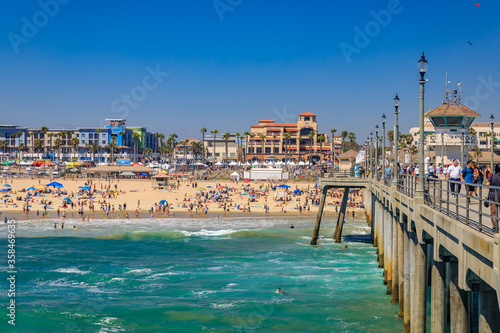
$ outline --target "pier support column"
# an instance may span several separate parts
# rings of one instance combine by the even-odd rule
[[[398,231],[399,227],[398,222],[398,218],[395,210],[392,215],[392,276],[392,280],[391,278],[392,286],[392,291],[391,289],[392,294],[391,303],[399,303],[399,263],[398,258],[399,260],[399,255],[398,251],[399,245]]]
[[[384,244],[385,245],[384,252],[384,269],[386,278],[387,288],[386,294],[392,294],[392,254],[393,256],[392,249],[392,240],[393,242],[392,233],[392,220],[391,215],[388,210],[384,210],[385,214],[384,215],[384,231],[385,235]]]
[[[327,192],[327,188],[323,188],[322,193],[320,200],[320,204],[318,208],[318,211],[315,226],[313,233],[312,239],[310,245],[317,245],[317,242],[319,235],[320,226],[322,218],[324,205]]]
[[[399,289],[398,287],[399,295],[399,309],[398,318],[404,318],[404,290],[405,286],[404,281],[404,233],[401,225],[398,222],[397,226],[398,244],[398,275]]]
[[[378,211],[377,218],[378,216],[377,229],[378,239],[377,246],[378,254],[379,268],[383,268],[384,258],[384,219],[383,212],[384,208],[380,202],[378,202],[377,205],[377,213]],[[386,283],[385,278],[385,271],[384,274],[384,283]]]
[[[449,295],[450,301],[450,331],[454,333],[466,333],[468,330],[468,321],[467,306],[468,302],[467,293],[459,288],[458,283],[458,262],[453,261],[449,263],[450,271]]]
[[[446,286],[445,282],[446,278],[446,271],[445,262],[433,260],[432,270],[431,293],[431,332],[444,333],[446,329],[447,316],[446,309]]]
[[[403,312],[404,328],[404,332],[406,333],[410,332],[411,304],[410,293],[411,295],[411,281],[410,283],[411,275],[411,268],[410,270],[411,264],[410,259],[411,255],[410,250],[410,241],[409,236],[405,231],[403,235],[404,242],[403,240],[404,250],[404,288],[403,293],[404,291],[404,297],[403,299],[404,303],[403,307],[404,313]]]
[[[376,247],[378,246],[378,229],[377,231],[379,221],[378,219],[378,215],[377,215],[379,207],[378,206],[374,195],[370,193],[371,199],[371,208],[372,234],[373,246]]]
[[[413,253],[414,268],[412,271],[413,289],[411,303],[412,304],[411,309],[412,314],[411,317],[411,332],[426,332],[426,256],[425,249],[427,245],[419,243],[417,238],[415,237],[414,241],[409,245],[413,249],[412,253]]]
[[[479,310],[479,333],[483,333],[500,332],[500,321],[499,306],[496,293],[494,291],[486,292],[480,291],[478,296]]]
[[[341,243],[341,239],[344,221],[345,219],[346,210],[350,187],[345,187],[340,210],[338,217],[337,224],[334,235],[335,243]]]

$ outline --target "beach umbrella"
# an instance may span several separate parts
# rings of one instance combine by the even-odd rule
[[[139,176],[144,177],[149,176],[147,174],[143,173]]]
[[[9,187],[10,189],[11,185],[7,184],[4,184],[5,187]]]
[[[290,186],[283,184],[276,187],[283,188],[290,188]]]
[[[165,200],[161,200],[160,203],[161,204],[166,205],[169,203]]]
[[[50,187],[62,186],[63,185],[57,182],[52,182],[50,183],[45,186]]]
[[[249,183],[251,181],[247,179],[248,180],[244,180],[244,183]]]
[[[248,196],[251,197],[252,197],[252,198],[256,196],[252,194]]]
[[[71,199],[68,197],[64,199],[63,202],[70,203],[72,203]]]
[[[34,187],[29,187],[28,190],[36,190],[36,188]]]
[[[82,189],[85,190],[89,190],[92,188],[89,186],[83,186]]]
[[[298,189],[297,188],[294,192],[294,194],[301,194],[301,191]]]
[[[198,191],[202,191],[206,189],[204,188],[198,188]]]
[[[57,186],[54,187],[56,188],[62,188],[65,186],[61,185],[57,185]]]
[[[206,186],[206,188],[213,188],[210,186]]]

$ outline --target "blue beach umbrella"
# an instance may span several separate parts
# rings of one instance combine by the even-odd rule
[[[7,184],[4,184],[5,187],[9,187],[10,189],[11,185]]]
[[[7,192],[10,190],[8,189],[1,189],[0,192]]]
[[[65,198],[63,201],[63,202],[72,203],[71,199],[68,197],[69,198]]]
[[[248,196],[251,197],[252,197],[252,198],[256,196],[252,194]]]
[[[206,188],[213,188],[210,186],[206,186]]]
[[[160,203],[161,204],[166,205],[169,203],[165,200],[161,200]]]
[[[290,188],[290,186],[286,185],[282,184],[284,185],[280,185],[276,187],[283,188]]]
[[[92,188],[89,186],[83,186],[82,189],[85,190],[89,190]]]
[[[294,192],[294,194],[301,194],[301,191],[298,189],[297,188]]]
[[[52,182],[50,183],[45,186],[50,187],[62,186],[63,185],[57,182]]]
[[[36,188],[34,187],[29,187],[28,190],[36,190]]]
[[[139,176],[144,177],[149,176],[147,174],[143,173]]]

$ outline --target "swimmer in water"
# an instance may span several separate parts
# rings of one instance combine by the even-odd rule
[[[76,224],[75,226],[74,224],[73,229],[77,229]]]
[[[57,223],[55,223],[54,226],[55,230],[57,227]]]
[[[64,224],[63,222],[61,228],[63,229],[64,228]]]
[[[285,293],[287,292],[280,289],[282,288],[278,288],[275,293]]]
[[[294,225],[292,224],[290,227],[290,229],[294,229]]]
[[[347,249],[348,247],[348,245],[346,245],[345,244],[344,249]]]

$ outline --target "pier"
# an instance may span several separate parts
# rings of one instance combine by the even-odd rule
[[[500,291],[500,233],[493,233],[490,209],[483,207],[485,202],[491,204],[485,197],[491,186],[478,185],[478,196],[470,197],[463,192],[456,195],[450,190],[451,181],[429,178],[424,181],[424,198],[414,197],[417,180],[414,176],[401,175],[397,184],[391,183],[380,174],[372,178],[321,178],[319,184],[322,194],[311,245],[317,244],[323,217],[322,211],[328,188],[345,188],[334,236],[335,240],[340,243],[349,189],[363,189],[367,220],[371,228],[373,244],[377,249],[379,267],[383,268],[384,283],[393,303],[399,303],[399,317],[404,321],[404,332],[500,332],[500,311],[499,307]],[[430,312],[427,306],[430,300]]]

